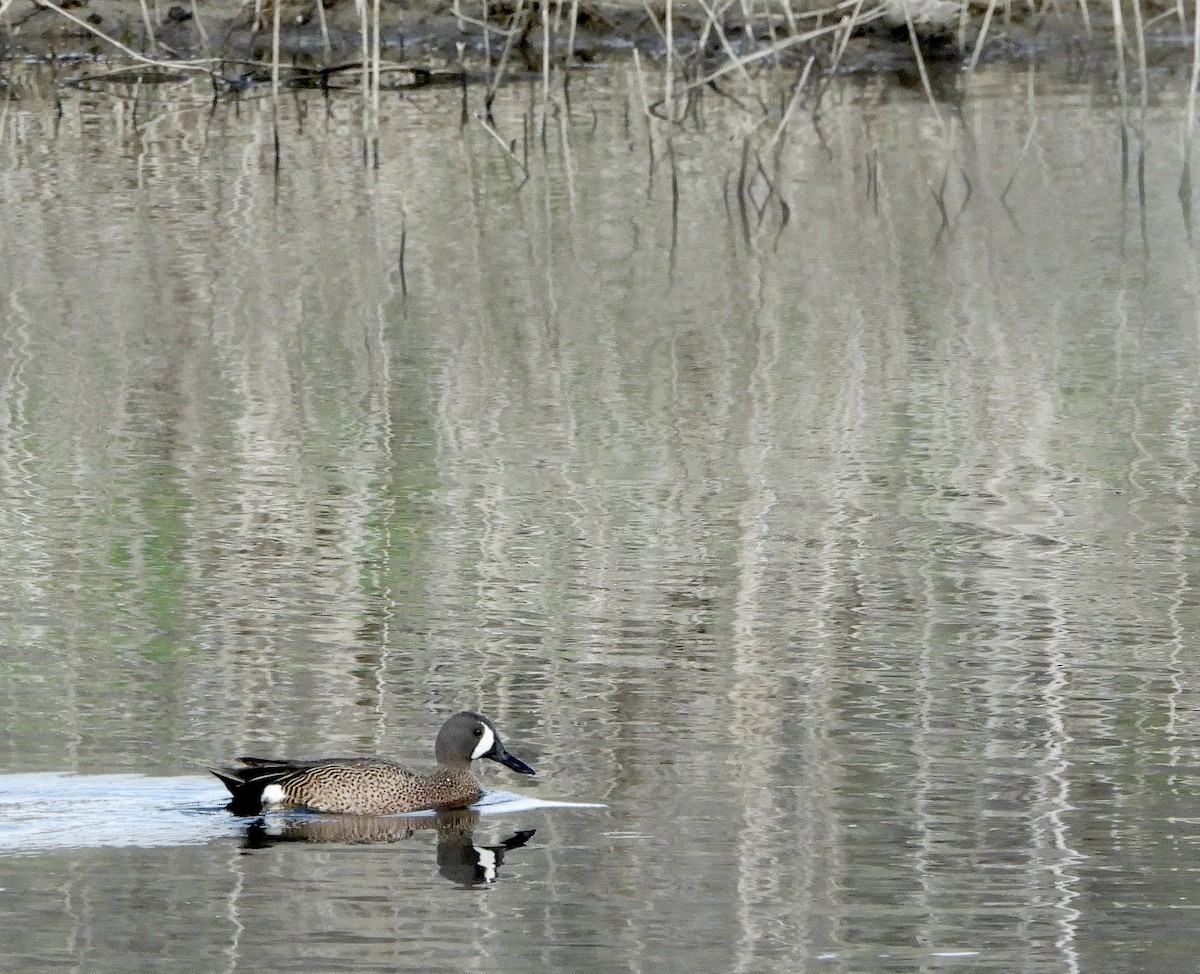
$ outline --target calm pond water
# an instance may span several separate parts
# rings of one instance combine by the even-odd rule
[[[268,99],[211,105],[202,86],[68,90],[60,105],[30,80],[0,118],[0,920],[3,971],[865,971],[1128,972],[1190,969],[1200,948],[1200,839],[1197,473],[1200,469],[1200,278],[1185,165],[1186,77],[1159,76],[1147,104],[1125,114],[1106,78],[1003,70],[950,79],[940,110],[890,81],[839,82],[780,129],[745,90],[708,95],[680,129],[646,124],[634,75],[616,68],[581,80],[541,132],[535,88],[502,91],[495,121],[515,160],[476,122],[460,129],[458,92],[429,91],[384,102],[378,169],[363,166],[357,102],[304,93],[284,100],[276,174]],[[247,825],[222,811],[223,788],[202,769],[238,754],[378,753],[425,766],[440,720],[461,707],[486,711],[537,778],[483,768],[489,789],[604,808],[504,805],[450,821]]]

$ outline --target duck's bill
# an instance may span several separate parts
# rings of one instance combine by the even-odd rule
[[[534,775],[537,773],[534,768],[509,753],[501,747],[496,754],[487,755],[513,771],[523,774]]]

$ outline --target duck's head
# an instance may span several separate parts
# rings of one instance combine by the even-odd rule
[[[436,757],[439,765],[457,766],[462,767],[477,759],[486,758],[496,761],[518,773],[532,775],[536,773],[534,768],[507,752],[492,721],[484,715],[474,712],[464,711],[454,715],[444,723],[438,734],[435,745]]]

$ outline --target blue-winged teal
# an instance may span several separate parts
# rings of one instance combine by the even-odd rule
[[[437,769],[429,776],[412,772],[395,763],[377,758],[341,758],[298,760],[240,757],[241,768],[209,768],[225,785],[233,797],[228,809],[238,815],[257,815],[266,807],[301,808],[321,812],[377,815],[466,807],[481,798],[482,788],[470,769],[471,760],[490,758],[519,773],[533,775],[535,769],[507,752],[492,721],[481,714],[463,711],[448,719],[439,730],[435,746]]]

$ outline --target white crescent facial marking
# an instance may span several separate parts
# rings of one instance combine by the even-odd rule
[[[485,725],[483,727],[483,735],[471,756],[472,760],[480,758],[494,747],[495,736],[490,728]]]
[[[284,798],[284,791],[282,786],[278,784],[269,784],[262,790],[261,800],[263,804],[279,804],[283,802]]]

